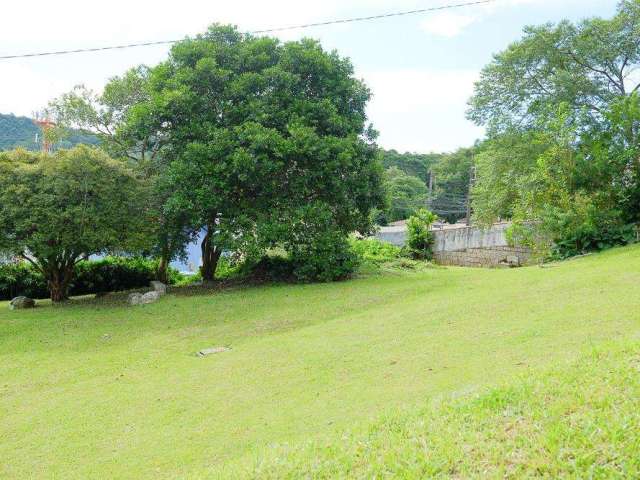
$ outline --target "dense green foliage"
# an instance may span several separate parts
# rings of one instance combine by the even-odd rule
[[[420,209],[412,216],[407,220],[407,247],[415,259],[431,259],[433,252],[433,242],[434,236],[431,227],[438,217],[433,213],[425,209]]]
[[[20,117],[9,114],[0,114],[0,151],[11,150],[19,147],[29,150],[40,150],[40,144],[36,142],[36,136],[42,139],[42,131],[31,119],[24,117]],[[83,144],[96,145],[99,141],[97,137],[91,134],[87,134],[77,130],[71,130],[65,136],[55,143],[54,148],[58,149],[63,148],[70,148],[79,144]]]
[[[29,262],[46,277],[53,301],[66,300],[77,262],[92,255],[115,251],[143,249],[147,240],[146,229],[149,223],[146,214],[146,191],[133,174],[120,163],[108,157],[102,152],[83,145],[70,150],[60,150],[50,155],[19,150],[0,154],[0,251]]]
[[[177,43],[172,49],[168,60],[149,71],[145,98],[130,109],[123,130],[134,136],[139,132],[153,131],[171,161],[168,172],[170,194],[165,203],[165,209],[174,212],[187,212],[194,230],[204,229],[202,277],[207,280],[213,279],[222,250],[246,250],[248,255],[259,256],[260,251],[278,245],[286,245],[294,259],[312,261],[311,272],[299,276],[328,278],[317,263],[320,259],[313,250],[326,252],[328,239],[322,234],[316,239],[321,245],[313,246],[310,235],[293,237],[291,233],[300,230],[297,225],[313,222],[320,214],[331,238],[344,237],[353,230],[368,230],[370,209],[382,202],[381,173],[372,129],[367,127],[365,109],[370,94],[365,85],[355,78],[352,63],[334,53],[325,52],[317,42],[310,40],[282,43],[278,39],[245,35],[230,27],[213,26],[205,34]],[[349,262],[331,249],[326,261]]]
[[[383,165],[385,169],[396,167],[407,175],[412,177],[416,177],[428,185],[429,173],[433,166],[439,162],[444,155],[437,153],[421,154],[408,152],[402,153],[393,150],[382,150]]]
[[[77,263],[74,275],[69,285],[69,295],[73,296],[122,291],[148,287],[151,281],[156,279],[157,261],[140,258],[112,257],[107,257],[97,260],[84,260]],[[9,300],[21,295],[31,298],[45,298],[49,296],[49,291],[47,282],[41,272],[32,265],[26,262],[0,264],[0,300]],[[181,283],[185,279],[175,269],[170,269],[169,284]]]
[[[406,219],[413,214],[419,209],[425,207],[427,203],[427,187],[423,181],[416,177],[408,175],[397,167],[391,167],[385,171],[384,178],[384,183],[388,197],[388,202],[389,206],[387,211],[386,218],[388,222]]]
[[[617,14],[610,20],[591,18],[576,24],[566,21],[526,29],[523,38],[498,55],[483,71],[470,104],[470,118],[488,127],[489,139],[477,157],[478,177],[474,193],[474,209],[477,219],[487,224],[500,216],[515,220],[513,238],[532,246],[544,256],[555,248],[563,255],[587,251],[614,244],[623,244],[633,237],[627,233],[640,218],[640,83],[634,82],[632,73],[640,66],[640,0],[620,1]]]
[[[387,206],[377,215],[376,220],[378,224],[407,219],[419,209],[426,207],[435,212],[443,219],[453,223],[466,216],[467,200],[472,173],[474,154],[479,150],[480,146],[469,148],[462,148],[450,153],[433,153],[429,154],[399,153],[394,150],[382,151],[382,155],[385,172],[384,184],[387,197]],[[431,197],[429,197],[429,187],[431,187]]]
[[[382,263],[392,261],[400,257],[402,252],[400,248],[389,243],[378,240],[377,238],[372,237],[363,239],[350,238],[350,245],[353,252],[363,261],[378,263]]]

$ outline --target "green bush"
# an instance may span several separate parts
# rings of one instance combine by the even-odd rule
[[[34,269],[30,264],[24,263],[18,263],[0,264],[0,300],[10,300],[21,295],[31,298],[45,298],[49,296],[47,284],[42,274]]]
[[[79,262],[69,290],[72,296],[118,291],[147,287],[151,281],[155,279],[157,265],[157,261],[139,258],[107,257],[103,259],[84,261]],[[45,298],[49,296],[46,282],[42,275],[32,266],[26,263],[0,264],[0,300],[9,300],[17,296],[22,295],[32,298]],[[176,284],[184,277],[176,269],[169,269],[169,284]]]
[[[637,239],[637,227],[632,224],[624,225],[608,226],[604,228],[597,228],[597,226],[582,226],[563,238],[556,241],[552,248],[551,259],[563,259],[590,252],[595,252],[605,250],[617,246],[622,246],[634,243]]]
[[[407,222],[407,246],[411,254],[415,259],[430,260],[433,255],[432,245],[433,243],[433,234],[430,227],[437,218],[435,214],[425,209],[420,209],[416,214],[410,217]]]
[[[299,281],[308,282],[315,281],[328,282],[347,278],[354,272],[358,265],[358,259],[356,255],[351,249],[345,235],[337,231],[329,230],[314,236],[310,243],[295,245],[290,254],[290,260],[293,266],[293,275]]]
[[[375,263],[382,263],[392,261],[400,257],[401,255],[401,249],[389,243],[381,241],[375,238],[358,239],[352,236],[349,241],[351,249],[362,261],[367,261]]]
[[[257,261],[252,262],[248,262],[242,265],[239,271],[239,275],[245,278],[249,278],[256,281],[279,282],[289,282],[297,280],[294,274],[295,265],[288,255],[274,255],[266,254]]]

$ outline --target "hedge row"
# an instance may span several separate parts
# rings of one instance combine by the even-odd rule
[[[145,287],[155,278],[157,262],[152,260],[137,258],[109,257],[99,260],[81,261],[76,268],[76,273],[70,289],[70,295],[74,296],[106,292],[121,291]],[[9,300],[18,296],[22,295],[32,298],[47,298],[49,294],[46,282],[41,274],[32,266],[27,263],[12,263],[0,265],[0,300]],[[175,283],[180,280],[181,274],[175,270],[170,270],[170,283]]]

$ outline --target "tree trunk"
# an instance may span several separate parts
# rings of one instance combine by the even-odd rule
[[[221,254],[221,249],[212,244],[212,232],[215,227],[210,226],[207,227],[207,231],[201,245],[202,258],[201,275],[204,282],[214,281],[217,264]]]
[[[63,267],[65,268],[55,269],[49,272],[48,279],[48,283],[52,302],[57,303],[68,300],[68,288],[72,278],[73,272],[73,267]]]
[[[163,248],[158,267],[156,275],[157,280],[165,284],[168,284],[168,275],[169,257],[168,248]]]

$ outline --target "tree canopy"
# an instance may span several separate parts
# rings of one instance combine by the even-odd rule
[[[382,201],[381,172],[373,130],[367,126],[365,108],[371,94],[364,84],[355,78],[351,63],[334,52],[325,52],[318,42],[308,39],[283,44],[277,39],[240,34],[235,28],[215,25],[202,35],[179,42],[172,49],[168,60],[149,70],[147,97],[133,106],[128,113],[123,132],[153,132],[153,137],[162,141],[164,153],[170,160],[168,171],[172,192],[165,205],[171,211],[189,212],[195,229],[205,228],[207,233],[202,246],[204,279],[212,279],[221,251],[256,241],[263,247],[270,244],[291,242],[290,234],[296,231],[293,221],[310,222],[307,213],[322,210],[330,213],[331,228],[344,234],[357,229],[367,230],[370,209]]]
[[[503,132],[511,128],[525,129],[534,127],[541,116],[554,113],[557,106],[564,103],[569,106],[572,120],[599,123],[604,120],[604,113],[613,102],[622,97],[628,96],[640,89],[640,80],[634,73],[640,65],[640,2],[636,0],[624,0],[619,3],[617,14],[612,19],[590,18],[575,24],[565,20],[559,23],[525,27],[523,39],[512,43],[506,50],[495,55],[493,61],[483,69],[470,103],[469,116],[479,124],[488,126],[491,132]]]
[[[101,151],[80,145],[71,150],[60,150],[51,155],[20,150],[0,154],[0,252],[27,260],[39,269],[48,281],[53,301],[65,300],[76,262],[91,255],[140,249],[146,245],[146,226],[150,223],[145,210],[145,189],[130,171],[120,162],[111,159]]]
[[[523,38],[496,56],[483,71],[470,104],[469,117],[488,128],[489,139],[477,159],[478,177],[474,193],[474,210],[478,219],[488,222],[498,217],[512,217],[516,222],[515,232],[520,237],[547,250],[553,246],[575,253],[626,241],[631,223],[640,221],[640,79],[634,74],[640,65],[640,0],[625,0],[620,2],[615,16],[610,19],[590,18],[574,24],[569,21],[526,28]]]

